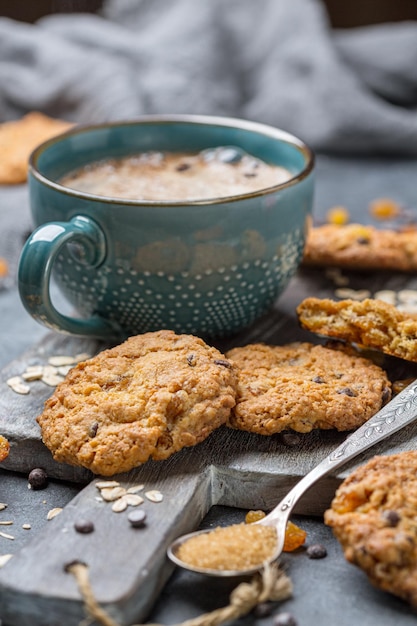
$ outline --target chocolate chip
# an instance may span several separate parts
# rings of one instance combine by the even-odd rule
[[[282,612],[277,615],[272,622],[273,626],[297,626],[298,622],[292,614],[288,612]]]
[[[187,357],[187,362],[189,366],[194,366],[196,365],[196,361],[195,356],[194,354],[189,354]]]
[[[301,436],[294,432],[283,432],[281,433],[280,434],[280,439],[283,444],[289,447],[294,447],[299,445],[301,440]]]
[[[325,382],[323,378],[320,376],[316,376],[311,380],[316,383],[320,383],[320,384]]]
[[[29,486],[34,490],[38,490],[43,489],[47,486],[48,482],[48,476],[45,470],[41,468],[33,468],[29,474],[28,479]]]
[[[248,173],[244,173],[244,177],[249,178],[256,177],[257,175],[257,173],[255,172],[246,172]]]
[[[351,389],[352,388],[347,387],[339,390],[337,390],[337,393],[346,395],[350,397],[356,397],[356,392]]]
[[[96,436],[98,429],[99,425],[100,424],[96,421],[89,426],[88,433],[91,438],[93,438]]]
[[[128,515],[128,521],[130,522],[131,526],[135,528],[139,528],[144,526],[146,521],[146,513],[144,510],[140,509],[136,509],[131,511]]]
[[[221,359],[216,359],[214,360],[215,364],[228,368],[232,368],[232,364],[229,361]]]
[[[79,520],[75,522],[74,523],[74,527],[77,532],[82,534],[86,534],[90,533],[94,531],[94,523],[89,520]]]
[[[319,559],[323,558],[327,556],[327,550],[325,546],[321,544],[312,544],[307,548],[306,553],[309,559]]]
[[[365,245],[370,243],[370,240],[368,238],[364,237],[358,237],[356,240],[358,244]]]
[[[181,163],[176,167],[176,171],[181,172],[181,171],[185,171],[191,168],[191,165],[187,163]]]
[[[396,511],[392,510],[388,510],[383,512],[383,516],[388,526],[392,527],[396,527],[400,521],[400,516]]]
[[[384,404],[390,400],[391,396],[391,390],[387,387],[386,386],[383,390],[382,395],[382,401]]]

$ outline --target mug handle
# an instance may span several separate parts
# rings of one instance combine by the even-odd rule
[[[51,222],[40,226],[31,235],[23,247],[19,263],[18,276],[18,284],[20,297],[25,308],[34,319],[47,327],[57,331],[72,334],[104,339],[123,337],[123,331],[119,325],[98,315],[93,315],[89,318],[75,318],[59,313],[53,304],[50,295],[50,287],[51,275],[54,262],[63,245],[70,242],[79,243],[82,247],[83,258],[80,262],[91,267],[98,267],[105,260],[107,251],[105,235],[97,223],[86,216],[76,216],[68,222]]]

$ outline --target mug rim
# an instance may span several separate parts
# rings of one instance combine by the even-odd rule
[[[29,158],[29,173],[41,183],[66,195],[96,202],[132,206],[156,206],[161,207],[211,205],[235,202],[267,195],[288,187],[292,186],[306,178],[313,170],[315,162],[315,156],[312,150],[305,142],[294,135],[281,129],[267,124],[231,117],[188,114],[160,114],[158,115],[144,115],[128,120],[110,121],[97,124],[77,124],[71,128],[43,142],[33,150]],[[159,200],[131,199],[100,195],[76,190],[52,180],[40,172],[37,166],[37,162],[43,152],[53,145],[70,136],[111,127],[133,126],[157,123],[165,124],[176,123],[182,123],[206,126],[220,126],[238,128],[276,139],[293,146],[301,152],[305,159],[305,165],[299,173],[288,180],[272,186],[242,194],[203,199],[181,200]]]

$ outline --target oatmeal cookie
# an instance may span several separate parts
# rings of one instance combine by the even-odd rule
[[[334,266],[353,269],[386,270],[392,270],[410,272],[417,270],[417,229],[398,231],[386,229],[378,229],[372,226],[351,223],[342,226],[330,224],[311,228],[307,238],[302,264],[312,266]]]
[[[205,344],[203,340],[190,335],[177,335],[171,331],[165,330],[131,337],[125,342],[75,366],[46,402],[43,413],[38,417],[43,440],[57,461],[85,467],[97,474],[111,475],[129,470],[151,459],[162,460],[186,446],[192,446],[202,441],[214,430],[226,421],[235,402],[236,379],[233,366],[218,350]]]
[[[0,184],[19,184],[26,182],[29,157],[32,151],[42,142],[69,129],[73,124],[62,120],[51,118],[39,112],[31,112],[18,120],[0,123],[0,143],[1,147],[0,158]]]
[[[302,301],[296,309],[299,322],[303,328],[318,334],[339,339],[410,361],[417,361],[417,316],[401,312],[395,306],[378,299],[367,299],[359,301],[349,299],[338,301],[310,297]]]
[[[331,527],[336,537],[340,542],[347,560],[363,569],[373,584],[382,589],[403,598],[417,608],[417,451],[410,451],[387,456],[376,456],[353,472],[339,487],[329,509],[325,514],[325,523]]]
[[[391,386],[385,372],[368,360],[357,355],[340,350],[304,342],[299,342],[281,346],[270,346],[262,344],[254,344],[230,350],[226,355],[234,362],[238,372],[238,386],[236,404],[229,420],[229,425],[235,428],[269,436],[289,428],[304,433],[317,428],[325,429],[350,430],[359,426],[377,412],[391,396]]]

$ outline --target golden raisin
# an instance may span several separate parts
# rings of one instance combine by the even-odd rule
[[[266,513],[261,510],[249,510],[245,517],[245,523],[248,524],[256,522],[262,519],[266,516]]]
[[[371,215],[377,219],[381,220],[390,219],[395,217],[399,214],[401,210],[400,206],[397,202],[392,199],[388,198],[380,198],[376,199],[369,204],[369,211]]]
[[[10,445],[7,439],[1,435],[0,436],[0,462],[6,459],[9,453],[10,449]]]
[[[0,257],[0,278],[3,278],[7,276],[9,272],[9,269],[7,261],[2,257]]]
[[[328,210],[326,217],[328,223],[335,225],[344,225],[348,222],[350,217],[349,212],[345,207],[341,206],[335,206]]]
[[[290,521],[287,524],[285,536],[284,546],[283,548],[284,552],[289,552],[293,551],[303,545],[307,536],[306,532],[295,524]]]

